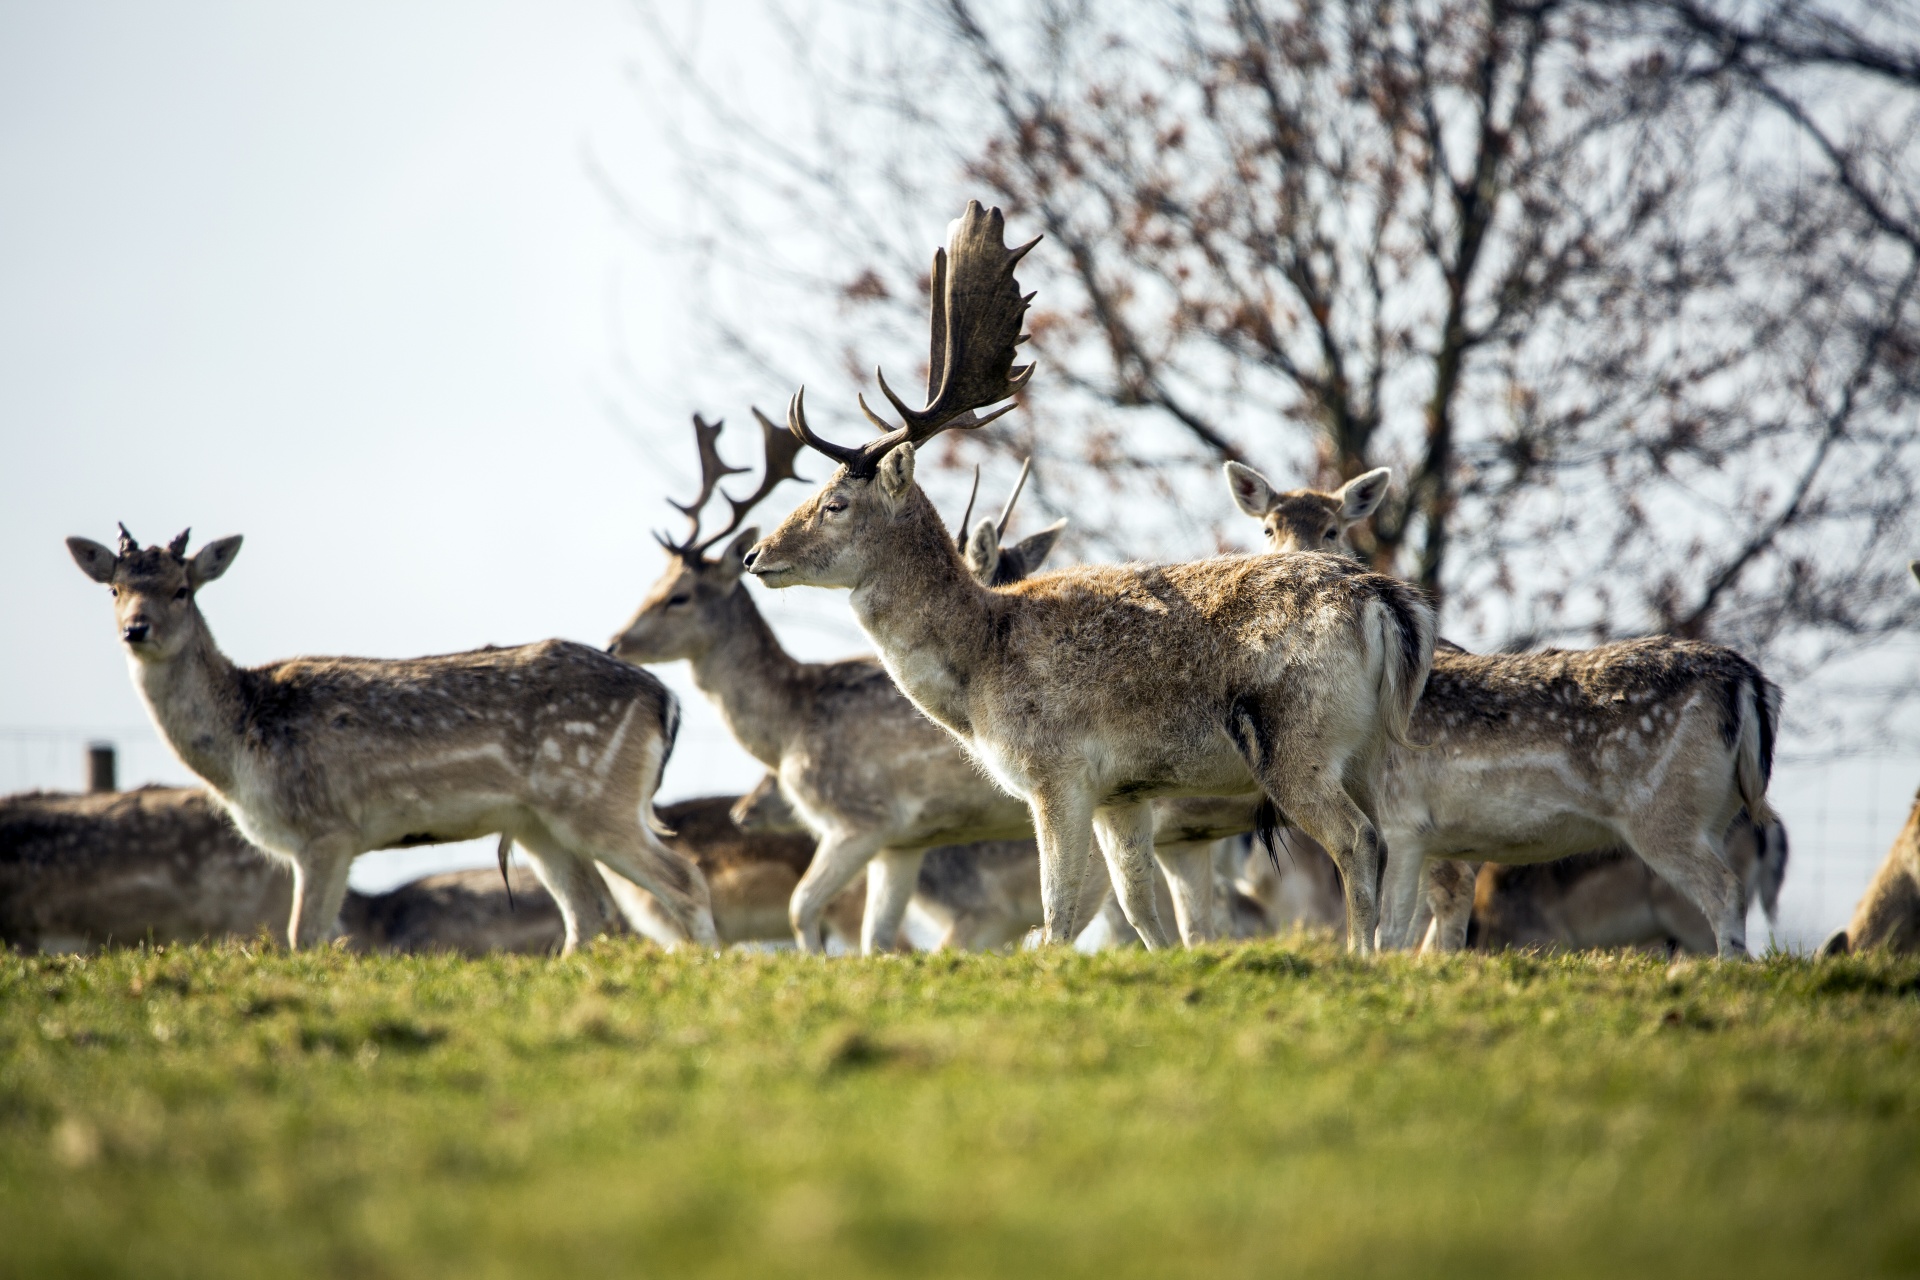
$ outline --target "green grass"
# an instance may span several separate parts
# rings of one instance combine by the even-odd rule
[[[1174,954],[926,956],[824,962],[790,955],[666,956],[641,944],[610,944],[568,961],[281,954],[238,947],[119,952],[90,959],[0,957],[0,1275],[291,1276],[1275,1275],[1913,1274],[1920,1269],[1920,962],[1859,959],[1681,966],[1617,957],[1351,961],[1321,943],[1298,941]]]

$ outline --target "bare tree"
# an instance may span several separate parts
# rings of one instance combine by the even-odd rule
[[[1666,632],[1732,643],[1792,681],[1914,626],[1920,609],[1896,579],[1915,545],[1920,452],[1913,427],[1920,264],[1920,23],[1912,6],[1647,0],[1629,5],[1495,0],[1168,0],[1130,5],[929,0],[802,21],[775,2],[768,10],[801,94],[773,113],[718,91],[681,27],[643,6],[677,124],[709,297],[708,330],[759,380],[820,382],[823,365],[851,383],[923,305],[925,213],[974,194],[1003,206],[1020,233],[1049,236],[1033,260],[1036,433],[989,433],[945,449],[952,464],[998,448],[1040,453],[1082,523],[1129,555],[1230,545],[1232,521],[1207,462],[1242,457],[1323,485],[1389,464],[1405,482],[1377,516],[1365,554],[1440,596],[1450,632],[1490,647]],[[1903,672],[1874,690],[1881,709],[1913,696],[1917,680]]]

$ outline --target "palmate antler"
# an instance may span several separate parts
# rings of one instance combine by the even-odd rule
[[[686,539],[677,542],[658,532],[655,537],[665,548],[684,559],[699,559],[710,548],[737,530],[754,507],[784,480],[800,480],[793,467],[802,443],[755,408],[753,413],[762,430],[764,455],[762,479],[755,491],[745,499],[736,499],[720,491],[732,508],[731,520],[724,528],[702,540],[700,514],[725,476],[744,473],[749,469],[729,466],[717,454],[717,441],[725,420],[708,424],[697,413],[693,419],[702,472],[701,492],[690,505],[668,500],[689,519],[690,529]]]
[[[977,411],[1014,396],[1030,380],[1034,366],[1012,364],[1017,346],[1026,340],[1019,332],[1032,294],[1022,295],[1012,272],[1022,257],[1039,242],[1039,237],[1011,250],[1005,244],[1003,215],[998,208],[988,210],[971,200],[964,214],[949,227],[949,246],[936,252],[931,275],[931,333],[927,406],[917,410],[904,403],[877,370],[878,385],[905,424],[896,428],[874,413],[861,396],[858,403],[866,417],[886,434],[859,447],[839,446],[813,433],[805,419],[803,387],[789,404],[788,427],[795,437],[846,467],[853,476],[873,476],[882,458],[901,443],[920,444],[947,429],[978,429],[1014,408],[1010,404],[983,416]]]

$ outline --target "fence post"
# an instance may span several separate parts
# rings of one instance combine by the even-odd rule
[[[88,791],[94,793],[108,793],[117,791],[115,746],[110,742],[101,741],[90,743],[88,749]]]

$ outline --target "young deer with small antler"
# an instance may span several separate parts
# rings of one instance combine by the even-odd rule
[[[1774,821],[1766,799],[1780,694],[1752,663],[1721,645],[1650,637],[1590,649],[1481,656],[1442,644],[1412,719],[1411,737],[1426,749],[1388,752],[1378,818],[1392,850],[1382,931],[1384,945],[1418,945],[1409,932],[1416,916],[1423,870],[1451,859],[1531,864],[1606,848],[1629,848],[1689,899],[1711,924],[1720,956],[1744,955],[1748,892],[1726,863],[1725,836],[1743,807],[1758,824]],[[1228,486],[1242,511],[1262,520],[1270,550],[1333,546],[1385,496],[1386,472],[1373,471],[1332,493],[1303,490],[1281,493],[1250,467],[1227,463]],[[1440,876],[1448,892],[1428,891],[1435,910],[1434,941],[1443,950],[1464,943],[1474,877],[1457,863]]]
[[[915,410],[879,381],[905,425],[893,429],[859,402],[885,435],[860,447],[837,446],[810,429],[799,393],[788,408],[794,435],[841,466],[828,483],[747,554],[747,569],[771,586],[819,585],[849,589],[857,618],[900,688],[1009,790],[1028,800],[1039,842],[1047,941],[1067,942],[1076,929],[1095,829],[1128,921],[1151,947],[1168,943],[1154,907],[1151,800],[1164,796],[1227,796],[1260,792],[1331,851],[1343,873],[1352,947],[1371,949],[1381,842],[1371,817],[1379,763],[1391,741],[1405,735],[1408,714],[1425,680],[1433,644],[1431,610],[1407,586],[1331,555],[1241,556],[1169,566],[1082,566],[991,589],[974,579],[914,477],[916,448],[947,429],[978,429],[1015,406],[980,412],[1017,394],[1032,372],[1013,365],[1027,303],[1012,274],[1027,247],[1006,248],[1002,215],[971,202],[933,261],[929,404]]]
[[[411,660],[301,658],[241,669],[220,652],[198,607],[197,592],[229,569],[242,543],[238,536],[219,539],[187,557],[187,534],[143,550],[122,526],[118,552],[85,538],[68,538],[70,552],[87,576],[110,587],[134,682],[161,734],[183,763],[210,787],[249,841],[293,864],[294,896],[287,937],[295,948],[323,942],[335,928],[354,858],[387,847],[458,841],[500,832],[521,844],[563,911],[568,949],[608,928],[606,896],[595,884],[597,859],[664,901],[685,937],[706,945],[716,941],[706,887],[695,867],[662,846],[650,830],[653,797],[678,728],[678,704],[656,678],[587,647],[562,640]]]
[[[741,580],[743,551],[759,537],[755,528],[734,535],[755,505],[783,481],[792,478],[799,441],[755,412],[763,434],[764,468],[759,486],[744,500],[728,497],[733,516],[725,528],[702,538],[699,516],[724,475],[735,473],[716,453],[721,424],[693,420],[703,474],[701,489],[692,504],[673,503],[692,524],[685,539],[659,538],[670,554],[669,567],[610,646],[610,652],[633,664],[688,660],[696,686],[714,702],[737,741],[778,777],[780,787],[820,844],[792,897],[791,923],[802,948],[823,951],[822,914],[838,893],[866,868],[868,899],[862,925],[862,950],[886,949],[898,933],[927,851],[933,847],[1031,836],[1026,807],[981,775],[947,733],[920,714],[871,656],[811,664],[790,657],[765,621]],[[1059,535],[1060,524],[1002,548],[1013,499],[999,519],[963,536],[974,553],[976,572],[1015,578],[1038,566]],[[731,536],[717,557],[708,552]]]

